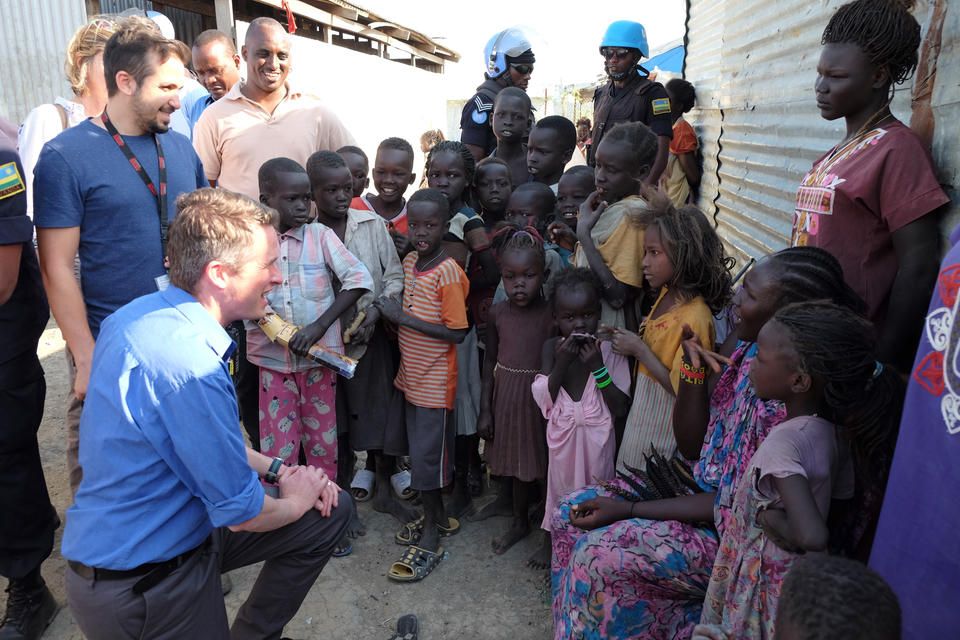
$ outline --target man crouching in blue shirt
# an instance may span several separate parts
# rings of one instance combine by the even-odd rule
[[[236,320],[263,317],[266,293],[282,280],[277,265],[277,213],[243,196],[207,188],[180,196],[169,233],[170,287],[127,304],[105,320],[94,353],[90,383],[82,417],[80,461],[85,473],[73,506],[68,509],[62,551],[69,564],[65,583],[69,607],[82,632],[91,640],[129,638],[278,639],[330,557],[350,518],[349,497],[322,470],[311,467],[286,467],[244,446],[234,389],[226,362],[236,346],[222,327]],[[265,560],[253,590],[229,630],[219,574]],[[260,479],[279,482],[279,499],[266,494]]]

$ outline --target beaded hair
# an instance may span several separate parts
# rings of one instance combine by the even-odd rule
[[[536,254],[540,262],[541,266],[545,267],[546,263],[544,241],[540,233],[532,226],[525,226],[516,221],[504,221],[497,224],[494,230],[491,244],[501,260],[506,253],[512,252],[531,251]]]

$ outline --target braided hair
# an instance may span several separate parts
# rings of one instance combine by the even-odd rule
[[[806,246],[786,248],[763,259],[776,268],[777,292],[776,307],[791,303],[815,300],[828,300],[857,314],[865,317],[868,307],[859,295],[845,282],[842,268],[838,260],[829,252],[820,248]]]
[[[732,296],[732,278],[730,271],[736,263],[734,259],[726,255],[723,244],[705,215],[695,205],[687,205],[677,209],[668,198],[649,190],[645,195],[648,199],[647,207],[637,213],[630,214],[631,221],[638,227],[645,230],[654,227],[658,229],[664,250],[675,272],[672,280],[668,285],[677,291],[680,302],[686,302],[700,295],[714,314],[719,313],[727,304]]]
[[[856,0],[840,7],[830,20],[823,33],[822,44],[849,43],[857,45],[874,64],[887,69],[890,80],[895,84],[901,84],[910,78],[918,65],[918,51],[921,41],[921,27],[910,11],[915,7],[915,0]]]
[[[491,245],[501,259],[508,252],[532,251],[536,254],[542,267],[546,267],[546,258],[543,238],[536,228],[532,226],[526,226],[517,221],[501,221],[494,228]]]
[[[427,166],[429,167],[436,155],[443,152],[450,152],[459,155],[463,163],[467,186],[473,184],[473,181],[476,168],[476,158],[466,145],[462,142],[450,140],[444,140],[436,144],[429,152],[427,158]]]
[[[882,494],[891,463],[904,401],[905,384],[893,367],[881,365],[876,361],[872,326],[867,320],[835,304],[823,300],[790,304],[777,311],[772,319],[789,332],[800,372],[825,380],[824,399],[831,412],[829,419],[841,428],[850,442],[857,474],[866,489]]]

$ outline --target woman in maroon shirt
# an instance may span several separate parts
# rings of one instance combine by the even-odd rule
[[[880,359],[908,369],[916,349],[926,309],[938,270],[937,211],[949,201],[937,182],[930,151],[917,135],[892,115],[890,105],[895,87],[910,78],[917,66],[921,27],[909,12],[915,0],[858,0],[839,7],[824,31],[815,87],[817,104],[824,120],[845,119],[847,136],[815,163],[799,187],[793,223],[792,244],[796,246],[816,246],[832,252],[842,265],[847,282],[869,305],[868,318],[875,323]]]

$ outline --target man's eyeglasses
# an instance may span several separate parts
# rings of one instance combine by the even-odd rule
[[[631,55],[631,50],[623,48],[613,49],[615,48],[606,48],[601,49],[602,56],[607,60],[614,58],[622,61]]]
[[[519,64],[511,63],[511,67],[519,73],[519,74],[524,75],[532,74],[534,67],[533,65],[523,64]]]

